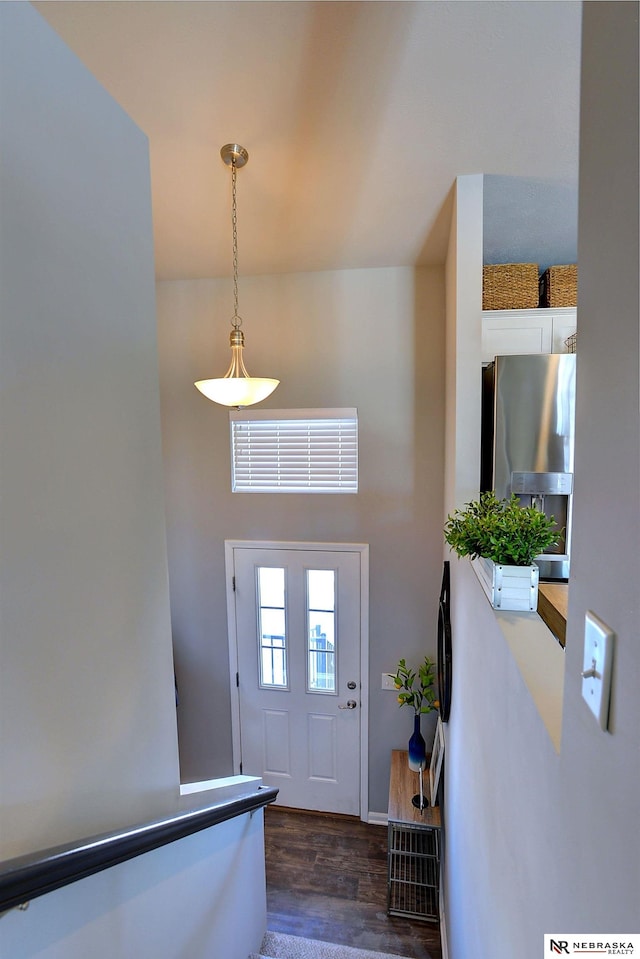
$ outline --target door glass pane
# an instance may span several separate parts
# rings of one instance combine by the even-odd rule
[[[258,600],[260,686],[284,688],[288,687],[285,600],[285,568],[257,567]]]
[[[307,581],[307,631],[308,639],[307,658],[308,662],[307,677],[307,687],[309,692],[336,692],[336,647],[335,624],[335,570],[316,570],[308,569],[306,573]]]

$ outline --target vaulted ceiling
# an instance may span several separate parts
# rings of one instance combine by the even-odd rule
[[[238,175],[240,274],[438,263],[444,260],[451,188],[458,174],[485,173],[577,188],[579,76],[581,3],[575,2],[405,0],[347,2],[184,0],[50,1],[33,4],[149,138],[157,276],[163,279],[223,276],[231,271],[230,174],[218,155],[223,143],[238,142],[249,150],[249,163]]]

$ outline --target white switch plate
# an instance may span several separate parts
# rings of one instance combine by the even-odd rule
[[[606,731],[608,724],[611,679],[611,670],[614,633],[593,612],[587,611],[585,618],[584,651],[582,678],[582,696],[598,721],[601,728]]]
[[[394,683],[393,678],[386,674],[382,674],[382,679],[381,688],[388,690],[395,690],[395,687]]]

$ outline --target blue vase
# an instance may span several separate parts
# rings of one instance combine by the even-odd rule
[[[425,741],[421,734],[420,727],[420,715],[419,713],[414,716],[414,730],[408,745],[408,758],[410,770],[417,771],[426,767],[426,746]]]

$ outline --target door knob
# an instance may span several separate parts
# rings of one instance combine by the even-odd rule
[[[338,708],[341,709],[355,709],[357,706],[357,702],[354,700],[348,700],[346,704],[339,704]]]

